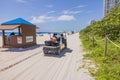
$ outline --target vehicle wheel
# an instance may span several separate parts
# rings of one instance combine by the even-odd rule
[[[61,51],[59,49],[56,53],[56,55],[59,55]]]
[[[44,52],[44,54],[47,54],[47,52]]]
[[[48,51],[44,51],[44,54],[48,54]]]

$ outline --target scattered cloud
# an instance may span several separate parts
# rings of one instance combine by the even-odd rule
[[[74,8],[82,8],[88,6],[86,5],[79,5]]]
[[[64,11],[61,13],[66,14],[70,14],[68,15],[73,14],[78,14],[84,12],[81,10],[77,10],[80,8],[86,7],[86,5],[79,5],[74,7],[73,7],[66,10],[62,10]]]
[[[78,9],[79,8],[83,8],[87,6],[88,5],[80,5],[67,9],[69,10]]]
[[[75,17],[71,15],[62,15],[58,17],[57,20],[60,21],[68,21],[75,20]]]
[[[54,19],[54,17],[46,16],[42,16],[34,17],[33,15],[31,22],[36,23],[41,23],[51,21],[55,20]]]
[[[48,12],[46,13],[48,14],[55,13],[57,11],[50,11]]]
[[[26,3],[28,1],[24,0],[16,0],[17,2],[22,3]]]
[[[39,24],[38,23],[50,22],[63,21],[71,21],[76,20],[75,16],[73,16],[79,14],[83,12],[84,11],[78,9],[81,8],[86,7],[86,5],[79,5],[77,6],[76,6],[66,10],[64,10],[59,14],[58,15],[60,16],[50,16],[49,14],[57,13],[57,12],[53,10],[49,11],[45,14],[40,16],[33,16],[31,22]],[[53,5],[46,5],[45,7],[49,8],[53,8]],[[89,10],[88,13],[90,12]]]
[[[52,8],[54,6],[52,5],[46,5],[47,8]]]
[[[65,10],[64,9],[63,14],[78,14],[83,12],[81,11],[73,11]]]
[[[61,21],[70,21],[75,20],[75,17],[71,15],[63,15],[55,17],[51,16],[46,16],[42,15],[44,16],[39,16],[37,17],[33,16],[31,22],[34,23],[41,23],[48,22]]]

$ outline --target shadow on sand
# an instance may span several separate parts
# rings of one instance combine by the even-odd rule
[[[37,44],[37,45],[27,48],[5,48],[4,50],[4,47],[1,51],[0,49],[0,52],[21,52],[31,50],[35,50],[33,49],[39,48],[44,46],[44,44]]]
[[[62,51],[59,55],[53,54],[45,54],[44,56],[50,57],[54,57],[59,58],[64,57],[66,53],[72,53],[73,49],[72,51],[70,48],[66,48],[63,50]]]

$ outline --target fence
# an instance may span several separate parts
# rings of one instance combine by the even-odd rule
[[[95,47],[95,41],[99,41],[104,40],[105,45],[104,46],[104,56],[106,56],[108,47],[108,40],[110,42],[116,47],[120,49],[120,46],[116,44],[111,40],[110,40],[106,34],[105,39],[97,40],[93,34],[92,38],[90,35],[86,35],[88,41],[89,41],[91,37],[92,41],[92,47]]]

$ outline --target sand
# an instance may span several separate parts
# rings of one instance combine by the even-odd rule
[[[44,41],[49,39],[49,35],[45,34],[43,36],[39,35],[37,37],[37,44],[39,45],[30,48],[22,49],[15,49],[17,48],[10,49],[4,48],[6,49],[0,48],[0,80],[94,80],[94,78],[89,75],[88,69],[84,68],[79,68],[82,67],[84,63],[83,60],[83,55],[84,53],[82,49],[81,43],[79,38],[79,34],[77,33],[75,34],[74,34],[67,36],[68,48],[64,50],[63,51],[60,55],[49,55],[45,56],[42,51],[42,49],[44,45]],[[1,39],[0,42],[1,44]]]

